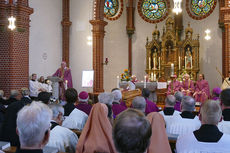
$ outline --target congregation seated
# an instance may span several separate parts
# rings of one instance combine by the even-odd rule
[[[146,119],[144,114],[139,111],[131,108],[127,110],[118,115],[114,123],[113,130],[113,139],[117,152],[122,153],[145,153],[150,143],[150,138],[152,134],[151,127],[151,126],[148,120]]]
[[[221,122],[219,122],[218,127],[221,132],[228,134],[230,134],[230,89],[228,88],[225,89],[221,92],[220,97],[222,104],[221,102],[222,114],[223,118]]]
[[[159,109],[156,104],[148,99],[150,95],[150,90],[146,88],[143,88],[142,92],[142,96],[145,98],[146,102],[146,108],[145,113],[146,115],[152,112],[158,112],[159,110]]]
[[[147,105],[145,100],[144,97],[140,96],[138,96],[134,98],[132,102],[132,108],[136,109],[137,110],[138,110],[146,115],[145,112],[146,108],[146,104]]]
[[[219,153],[229,153],[230,151],[230,144],[229,146],[230,139],[230,135],[226,134],[224,134],[218,130],[217,125],[221,118],[221,110],[220,105],[216,101],[210,100],[204,103],[201,108],[200,114],[200,118],[202,123],[202,126],[197,130],[178,137],[177,141],[176,146],[177,153],[186,153],[191,152],[196,153],[200,152],[205,153],[214,153],[212,152]]]
[[[3,97],[4,95],[4,91],[2,90],[0,90],[0,130],[4,119],[4,114],[5,116],[6,109],[4,105],[6,101]]]
[[[120,90],[118,88],[117,90],[113,90],[112,93],[114,95],[114,99],[112,105],[113,116],[115,119],[117,115],[127,109],[128,108],[124,106],[124,103],[123,105],[121,104],[122,94]]]
[[[219,87],[215,87],[214,89],[213,87],[212,94],[212,98],[210,99],[215,100],[220,100],[220,96],[221,90]]]
[[[43,153],[42,149],[47,143],[49,139],[50,131],[50,123],[52,115],[52,113],[48,106],[42,103],[38,102],[34,102],[30,104],[32,105],[28,105],[24,107],[19,111],[17,119],[17,132],[19,136],[20,142],[20,148],[17,149],[16,153]]]
[[[9,106],[11,104],[14,102],[16,102],[20,100],[20,94],[18,90],[11,90],[10,92],[10,96],[8,100],[7,98],[5,105]]]
[[[48,104],[49,108],[51,109],[53,114],[52,116],[50,132],[50,136],[49,141],[47,144],[47,146],[58,148],[59,153],[60,152],[66,152],[75,153],[76,147],[78,140],[78,136],[73,132],[69,129],[61,126],[64,118],[64,109],[61,105],[57,104]]]
[[[76,108],[84,112],[88,115],[89,115],[92,108],[92,107],[89,103],[88,105],[89,96],[87,92],[86,91],[82,91],[82,93],[81,91],[78,97],[78,105],[77,103]]]
[[[107,105],[99,102],[94,105],[93,106],[90,114],[83,130],[79,139],[76,150],[76,153],[116,153],[116,152],[112,138],[112,125],[110,121],[111,117],[111,110],[110,112]]]
[[[163,117],[160,113],[156,112],[153,112],[147,115],[147,120],[150,122],[152,131],[152,135],[150,139],[150,144],[148,148],[147,153],[171,153],[171,149],[169,144],[168,137],[166,133],[165,126],[164,118]]]
[[[119,101],[121,106],[121,105],[127,108],[126,103],[124,101],[122,101],[122,99]],[[115,90],[121,90],[119,88],[114,88],[111,90],[111,92],[115,91]],[[123,97],[122,97],[123,98]]]
[[[185,74],[184,77],[184,81],[182,81],[181,85],[181,89],[180,89],[183,94],[183,95],[188,96],[192,96],[194,91],[195,90],[193,81],[189,79],[191,78],[190,77],[189,74]]]
[[[178,115],[173,116],[171,123],[168,125],[167,126],[168,131],[166,131],[170,134],[179,134],[177,135],[185,134],[189,132],[193,131],[197,129],[201,126],[200,120],[199,120],[198,116],[194,115],[193,112],[195,108],[195,101],[192,97],[188,96],[184,96],[181,103],[181,107],[182,113]]]
[[[6,111],[2,126],[1,133],[1,139],[5,141],[9,141],[11,144],[11,146],[19,146],[19,139],[17,134],[16,133],[16,124],[17,114],[21,108],[22,108],[26,105],[31,103],[32,101],[29,96],[30,93],[28,88],[22,88],[21,91],[22,97],[20,101],[13,102],[11,105],[9,105]]]
[[[71,129],[75,129],[82,130],[88,118],[88,115],[84,112],[76,108],[74,104],[77,100],[78,99],[78,95],[77,91],[73,88],[68,88],[65,93],[66,100],[67,102],[64,106],[64,115],[66,118],[63,122],[63,127],[65,127]]]
[[[174,108],[176,101],[176,100],[175,96],[171,95],[168,95],[165,100],[165,105],[164,110],[159,112],[164,118],[164,119],[166,126],[166,131],[169,132],[169,129],[168,128],[172,121],[173,117],[180,114],[180,112],[175,110]]]
[[[183,97],[184,96],[182,92],[178,91],[177,91],[174,96],[175,96],[176,100],[176,105],[175,103],[174,109],[178,111],[181,111],[181,101]]]

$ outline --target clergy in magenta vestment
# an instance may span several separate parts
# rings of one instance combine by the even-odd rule
[[[181,86],[181,90],[185,97],[186,96],[192,96],[194,91],[194,85],[193,81],[189,79],[189,75],[187,74],[184,75],[185,79],[182,83]]]
[[[118,89],[113,91],[112,90],[113,97],[114,95],[114,100],[112,104],[113,117],[116,118],[117,115],[127,109],[127,107],[123,104],[125,103],[121,101],[122,97],[122,94],[120,90]]]
[[[176,80],[176,77],[178,76],[174,75],[172,77],[171,75],[172,81],[169,83],[168,88],[167,95],[172,94],[173,96],[175,92],[179,91],[181,86],[179,81]]]
[[[71,70],[67,67],[66,66],[66,62],[62,62],[61,64],[61,68],[57,69],[57,71],[52,75],[55,76],[59,77],[64,80],[61,82],[60,83],[60,87],[59,92],[60,90],[59,98],[60,96],[63,101],[64,97],[64,93],[66,89],[67,88],[71,88],[73,87],[72,82]]]
[[[199,75],[199,80],[196,82],[195,91],[193,95],[196,101],[200,102],[204,102],[210,97],[210,93],[208,81],[206,80],[204,80],[204,75],[202,74]]]

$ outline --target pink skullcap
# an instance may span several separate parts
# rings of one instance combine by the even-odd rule
[[[218,95],[221,93],[221,89],[219,87],[215,87],[215,89],[214,87],[212,92]]]
[[[89,96],[87,92],[86,91],[82,91],[81,93],[80,91],[79,97],[79,101],[83,102],[87,102],[89,98]]]

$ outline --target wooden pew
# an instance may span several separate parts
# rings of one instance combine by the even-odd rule
[[[122,96],[123,100],[126,104],[127,107],[130,107],[134,98],[138,96],[141,96],[142,93],[140,89],[138,89],[134,90],[122,91]]]

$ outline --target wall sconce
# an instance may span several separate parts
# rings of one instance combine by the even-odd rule
[[[8,28],[12,30],[14,30],[16,28],[15,24],[16,18],[12,16],[9,18],[8,17],[9,24]]]
[[[177,14],[175,15],[177,15],[182,12],[181,5],[182,0],[172,0],[174,1],[174,5],[173,12]]]
[[[105,58],[105,59],[104,63],[101,64],[106,65],[107,65],[109,61],[108,62],[108,58]]]
[[[206,40],[210,40],[211,39],[210,32],[212,32],[208,29],[204,32],[206,33],[205,38]]]

